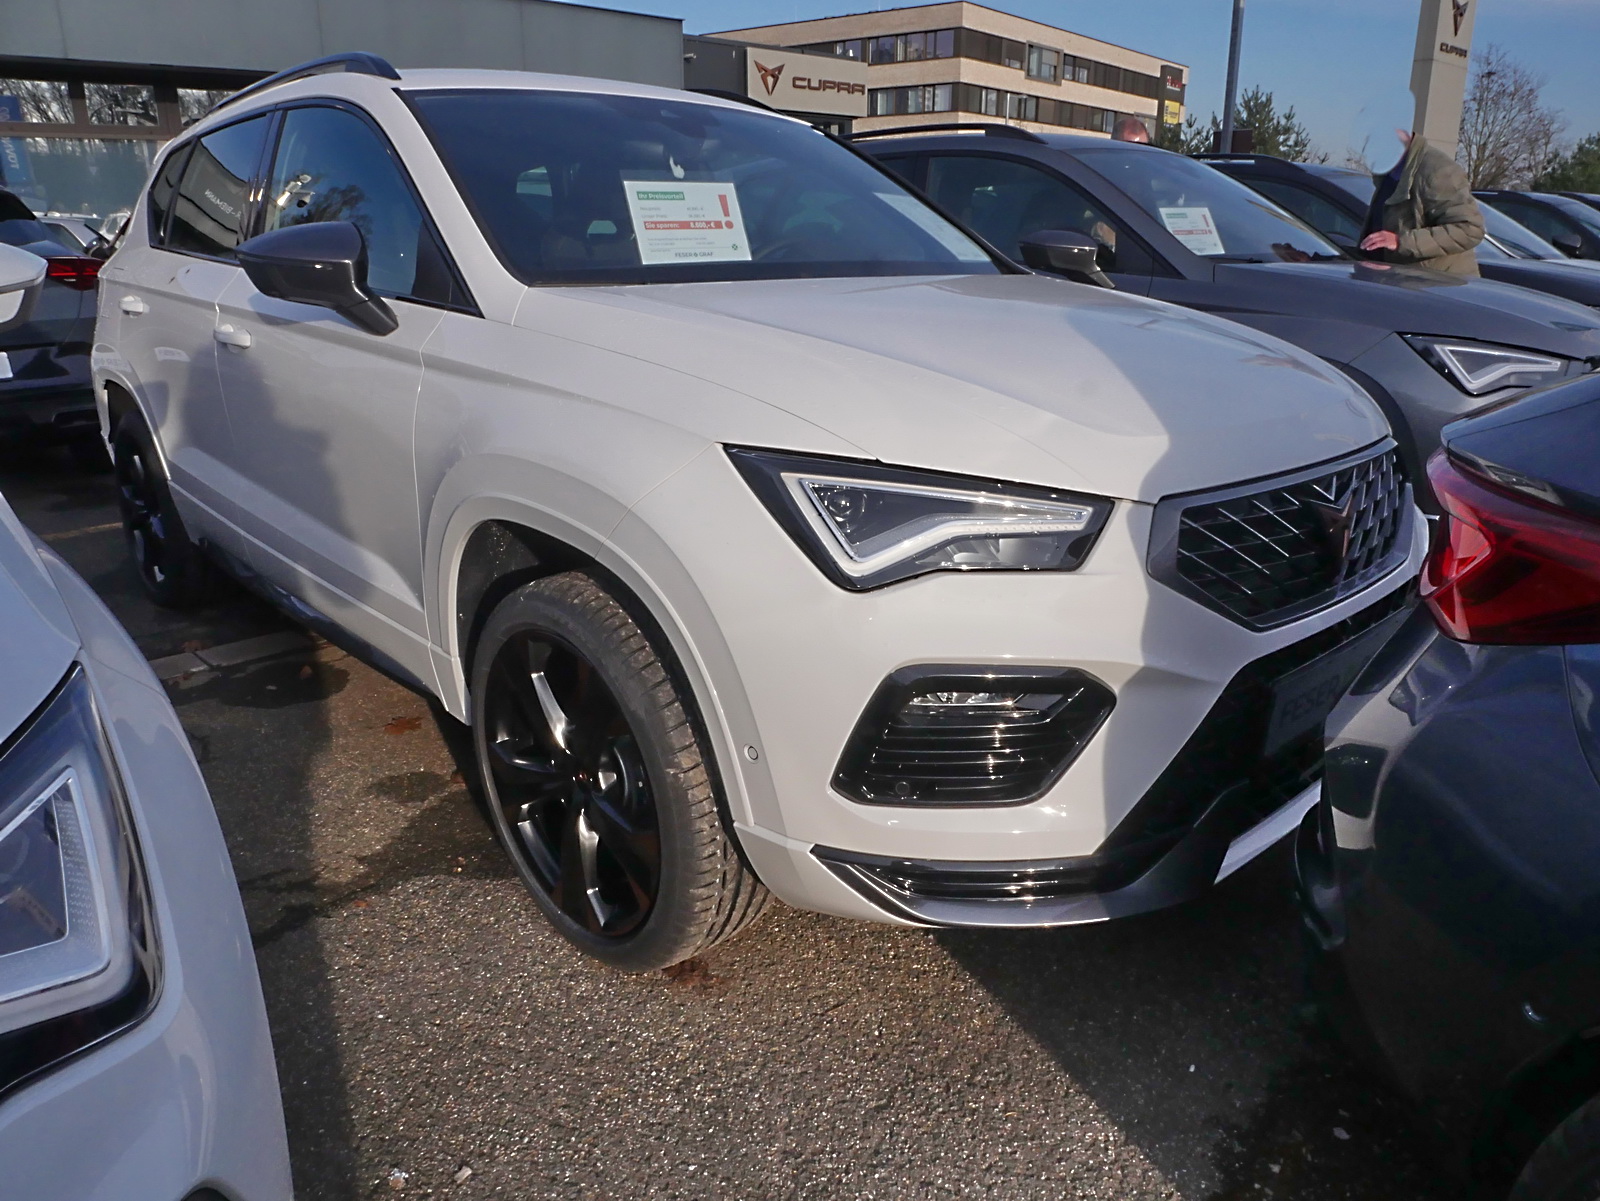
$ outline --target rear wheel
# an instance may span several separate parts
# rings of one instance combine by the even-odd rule
[[[194,607],[204,603],[214,591],[216,573],[200,548],[189,539],[175,505],[149,435],[136,418],[129,417],[120,422],[112,444],[112,460],[121,516],[129,551],[145,591],[157,605],[178,609]]]
[[[1600,1096],[1591,1100],[1568,1117],[1537,1149],[1515,1184],[1508,1201],[1597,1201],[1600,1197]]]
[[[554,927],[583,952],[623,970],[648,971],[687,959],[735,933],[760,915],[769,895],[741,861],[719,815],[705,750],[681,696],[654,647],[615,599],[587,574],[568,573],[532,582],[508,597],[490,615],[473,658],[473,736],[492,821],[525,884]]]

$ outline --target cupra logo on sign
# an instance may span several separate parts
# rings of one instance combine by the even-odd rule
[[[1459,36],[1469,7],[1470,0],[1451,0],[1455,36]]]
[[[759,73],[762,84],[769,96],[774,95],[785,67],[782,63],[776,67],[769,67],[756,60],[755,65]]]

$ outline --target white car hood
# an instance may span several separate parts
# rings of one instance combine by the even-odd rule
[[[4,500],[0,498],[0,745],[36,710],[67,673],[81,644],[73,621],[52,580],[34,550],[32,541]]]
[[[530,289],[515,322],[666,366],[757,399],[837,436],[864,456],[888,462],[1061,487],[1142,501],[1269,475],[1342,455],[1386,436],[1388,426],[1375,404],[1349,380],[1308,354],[1263,333],[1183,308],[1045,277],[1012,275],[889,279],[856,278],[569,289]],[[613,310],[599,319],[590,305]]]

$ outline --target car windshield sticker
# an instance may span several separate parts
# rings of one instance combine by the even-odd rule
[[[1198,255],[1222,255],[1225,251],[1223,243],[1213,221],[1208,207],[1177,208],[1161,207],[1159,211],[1162,220],[1168,230],[1189,250]]]
[[[751,255],[734,183],[686,181],[623,181],[642,265],[678,263],[750,261]]]
[[[909,219],[951,253],[960,262],[987,262],[989,256],[979,247],[948,222],[911,196],[904,194],[874,193],[885,203]]]

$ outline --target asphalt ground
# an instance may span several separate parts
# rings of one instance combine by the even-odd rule
[[[925,932],[854,923],[777,907],[732,943],[670,973],[625,977],[586,961],[548,931],[500,852],[474,795],[460,728],[421,697],[325,644],[270,659],[182,676],[168,686],[205,772],[235,861],[270,1011],[300,1201],[404,1195],[457,1198],[1085,1198],[1205,1201],[1430,1201],[1462,1195],[1430,1167],[1406,1112],[1322,1034],[1302,994],[1303,959],[1282,846],[1196,904],[1114,924],[1033,933]],[[197,614],[167,614],[145,603],[124,552],[109,475],[86,475],[63,455],[35,450],[0,457],[0,487],[25,522],[81,571],[153,660],[290,629],[283,618],[241,593]]]

